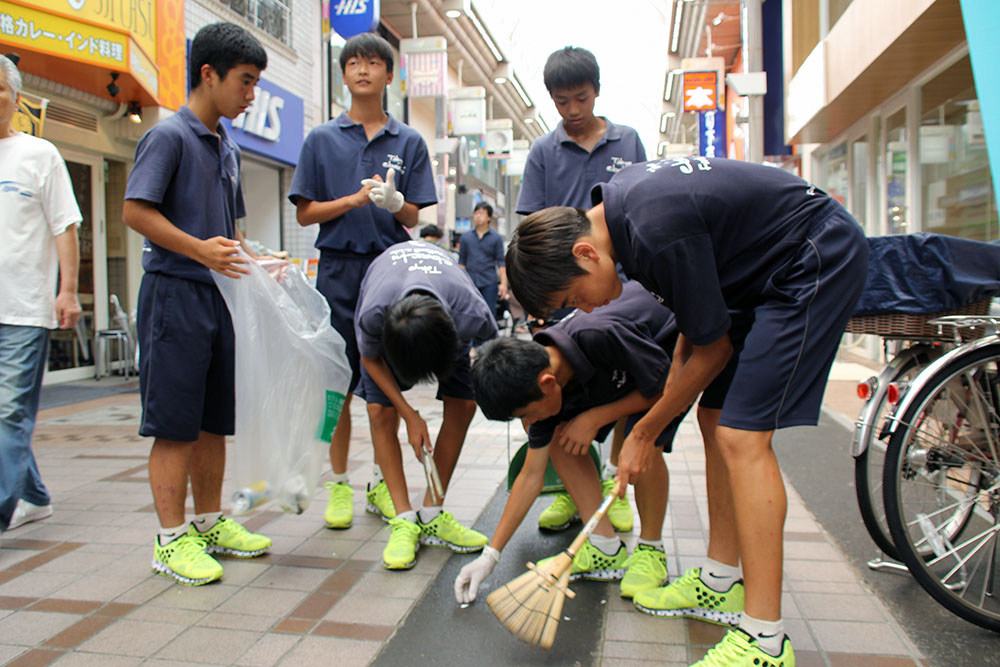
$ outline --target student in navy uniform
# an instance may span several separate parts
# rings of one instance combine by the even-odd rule
[[[359,378],[359,359],[353,321],[361,281],[371,261],[389,246],[411,238],[407,229],[417,226],[419,209],[436,203],[432,171],[425,142],[417,132],[383,111],[383,93],[393,78],[393,55],[390,45],[376,34],[364,33],[346,41],[339,60],[352,100],[350,110],[311,131],[304,142],[288,198],[296,205],[299,225],[321,225],[315,245],[320,251],[317,286],[330,305],[332,326],[343,336],[352,373],[351,385],[329,447],[333,476],[325,518],[328,528],[349,528],[353,513],[353,490],[348,483],[347,464],[351,433],[350,400]],[[368,510],[391,519],[396,514],[376,464],[367,495]]]
[[[456,599],[462,604],[473,601],[480,585],[499,561],[500,553],[540,493],[549,457],[579,508],[588,516],[599,506],[603,493],[599,476],[588,453],[592,440],[604,438],[618,419],[626,419],[627,431],[658,398],[668,374],[677,332],[672,315],[635,282],[626,284],[621,298],[590,313],[577,310],[560,322],[536,334],[533,341],[503,338],[482,347],[473,368],[473,384],[477,401],[488,418],[506,420],[515,416],[529,422],[529,450],[496,529],[483,555],[463,568],[455,582]],[[667,570],[661,535],[668,495],[668,472],[662,456],[652,456],[649,469],[636,478],[636,495],[643,527],[631,558],[606,517],[575,557],[571,577],[604,580],[621,579],[620,594],[629,599],[642,590],[654,589],[666,582]],[[662,432],[656,444],[669,453],[676,425]]]
[[[568,46],[550,54],[543,70],[544,83],[562,119],[554,130],[533,142],[526,164],[516,210],[519,214],[526,215],[551,206],[590,207],[590,190],[598,183],[606,182],[623,167],[646,160],[645,150],[635,130],[625,125],[616,125],[604,117],[594,115],[595,102],[600,92],[600,70],[594,55],[586,49]],[[557,494],[552,504],[539,516],[539,526],[548,530],[559,530],[566,527],[577,513],[569,494]],[[626,533],[633,528],[633,513],[626,499],[613,502],[608,514],[615,528]],[[603,473],[608,482],[615,476],[622,431],[620,426],[616,431],[611,452]],[[568,314],[568,310],[556,310],[550,317],[557,321]],[[610,482],[604,486],[610,492]]]
[[[355,319],[356,336],[362,361],[359,395],[366,400],[373,446],[398,515],[389,521],[392,531],[382,557],[386,569],[408,569],[414,566],[418,545],[443,546],[462,553],[482,550],[487,537],[459,524],[452,514],[433,504],[428,491],[418,512],[411,508],[397,431],[400,418],[405,423],[409,442],[418,458],[432,451],[443,485],[446,490],[476,408],[469,375],[469,354],[472,345],[496,337],[497,325],[475,286],[449,253],[427,242],[411,241],[391,246],[372,263],[362,282]],[[426,422],[404,397],[402,393],[417,383],[435,378],[439,381],[437,398],[443,402],[443,421],[433,449]]]
[[[623,287],[614,267],[619,261],[627,276],[640,282],[675,313],[680,334],[675,361],[661,399],[634,428],[624,444],[619,461],[619,478],[627,483],[644,470],[658,434],[704,389],[698,413],[706,450],[709,511],[711,521],[708,560],[667,587],[638,594],[634,602],[649,613],[706,617],[706,612],[726,611],[725,593],[738,586],[740,561],[746,583],[746,610],[739,625],[699,665],[749,664],[753,661],[793,660],[793,652],[781,620],[782,531],[787,500],[771,442],[774,429],[817,423],[825,382],[843,330],[865,282],[868,248],[861,228],[842,207],[822,191],[785,171],[744,162],[696,157],[660,160],[628,167],[593,192],[595,207],[586,213],[572,208],[548,208],[524,220],[510,243],[506,260],[513,292],[531,313],[568,304],[589,311],[618,297]]]
[[[221,496],[225,459],[225,436],[235,433],[234,335],[228,310],[210,274],[210,269],[235,279],[248,272],[237,254],[240,236],[234,222],[246,214],[240,182],[240,151],[218,119],[223,116],[232,119],[245,110],[254,98],[254,88],[268,60],[262,45],[246,30],[229,22],[203,26],[192,41],[189,59],[190,92],[187,106],[149,130],[137,144],[135,163],[127,182],[122,220],[146,238],[143,256],[143,275],[138,302],[138,328],[140,348],[140,388],[143,411],[139,434],[155,438],[149,458],[149,478],[161,530],[154,544],[153,569],[192,586],[220,579],[223,567],[208,553],[217,552],[243,557],[259,556],[271,547],[271,539],[251,533],[221,513]],[[186,491],[190,476],[195,512],[191,526],[184,525]]]
[[[504,267],[504,244],[502,236],[490,227],[493,211],[492,206],[485,202],[480,202],[475,205],[472,219],[474,227],[460,237],[459,264],[468,271],[470,276],[492,312],[497,313],[497,299],[506,298],[507,286],[507,279]]]

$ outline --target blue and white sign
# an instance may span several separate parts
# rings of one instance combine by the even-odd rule
[[[225,117],[221,119],[233,140],[243,149],[291,165],[296,165],[304,139],[304,104],[301,98],[262,78],[255,88],[255,99],[246,111],[231,121]]]
[[[726,126],[726,110],[699,112],[699,133],[698,137],[699,155],[707,157],[726,157],[727,151]]]
[[[330,0],[330,24],[332,29],[346,40],[361,33],[373,31],[377,28],[380,18],[380,0]]]

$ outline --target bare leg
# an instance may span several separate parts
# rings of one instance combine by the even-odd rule
[[[398,436],[398,413],[394,407],[368,403],[367,408],[375,457],[381,468],[383,476],[389,490],[397,515],[412,510],[408,493],[403,464],[402,453]]]
[[[200,514],[221,511],[221,493],[226,459],[225,436],[201,431],[199,437],[190,454],[189,470],[195,513]]]
[[[625,437],[625,420],[621,418],[615,425],[612,436],[612,445],[609,460],[612,465],[617,466],[618,459]]]
[[[461,451],[468,428],[474,416],[477,407],[475,401],[471,400],[448,397],[443,397],[443,420],[437,437],[433,455],[444,490],[447,491],[448,486]],[[425,492],[424,499],[424,507],[432,504],[429,492]]]
[[[549,454],[554,467],[566,486],[567,491],[573,499],[582,517],[586,520],[596,511],[603,499],[600,477],[589,454],[578,456],[567,453],[562,447],[552,444],[549,448]],[[594,533],[604,537],[615,537],[616,533],[605,515],[598,524]]]
[[[738,430],[719,425],[716,430],[720,449],[728,467],[746,591],[746,614],[760,620],[773,621],[781,618],[781,596],[783,551],[782,538],[787,502],[784,486],[777,460],[771,445],[772,431],[759,432]]]
[[[641,524],[640,533],[640,539],[658,542],[662,539],[662,533],[669,492],[669,476],[662,452],[658,447],[651,457],[649,467],[646,472],[640,474],[635,481],[635,498]]]
[[[352,423],[350,411],[350,405],[353,394],[349,392],[345,397],[340,416],[332,436],[329,451],[330,462],[334,474],[343,474],[347,472],[350,441],[352,433]]]
[[[184,508],[186,499],[188,480],[188,467],[194,442],[179,442],[156,438],[150,452],[148,465],[150,482],[155,507],[161,527],[172,527],[184,524],[185,514]]]
[[[709,538],[708,557],[726,565],[738,566],[740,562],[740,552],[729,472],[719,446],[717,432],[721,410],[708,409],[699,407],[697,415],[703,438],[706,458],[706,481],[708,501],[709,525]]]

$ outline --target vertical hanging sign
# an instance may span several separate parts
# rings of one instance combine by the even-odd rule
[[[727,150],[726,127],[726,118],[725,111],[718,110],[699,113],[699,154],[706,157],[726,157]]]

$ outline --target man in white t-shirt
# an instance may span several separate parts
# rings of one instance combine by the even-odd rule
[[[82,219],[65,164],[57,150],[50,142],[13,130],[12,123],[22,82],[13,56],[0,56],[0,451],[0,532],[52,515],[51,498],[40,477],[30,446],[47,355],[50,328],[73,329],[82,313],[77,294],[79,252],[76,228]]]

